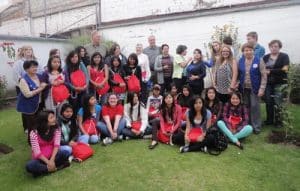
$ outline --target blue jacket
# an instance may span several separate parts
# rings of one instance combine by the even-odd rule
[[[39,98],[40,94],[37,94],[29,98],[26,98],[21,91],[18,95],[17,104],[17,111],[20,112],[27,114],[33,114],[38,110],[39,104]],[[30,77],[26,74],[23,77],[23,78],[27,83],[29,87],[30,91],[32,91],[38,88],[38,87]],[[41,77],[39,74],[38,77],[40,80],[41,82]]]
[[[258,94],[261,82],[260,63],[260,58],[256,56],[255,56],[251,65],[250,72],[250,78],[252,87],[252,91],[254,94]],[[244,88],[245,75],[246,71],[245,61],[245,57],[241,57],[243,58],[240,58],[238,67],[239,69],[239,79],[240,81],[239,88],[242,93]]]
[[[254,51],[255,57],[257,57],[262,58],[265,54],[265,48],[259,44],[256,44],[255,49],[254,47]]]

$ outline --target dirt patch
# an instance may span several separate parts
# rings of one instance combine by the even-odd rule
[[[0,143],[0,156],[6,154],[7,154],[13,151],[13,148],[10,147],[4,144]]]
[[[0,106],[0,110],[8,109],[11,108],[15,108],[16,106],[16,99],[10,99],[12,100],[5,101],[5,103],[1,105]]]
[[[268,137],[268,142],[274,144],[284,143],[285,144],[292,144],[298,147],[300,147],[300,135],[290,135],[286,137],[284,131],[271,131],[271,132]]]

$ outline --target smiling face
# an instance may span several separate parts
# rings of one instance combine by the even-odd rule
[[[210,100],[214,100],[216,95],[215,91],[213,89],[209,89],[211,90],[208,90],[207,95],[208,99]]]
[[[194,60],[201,60],[202,55],[201,54],[199,51],[196,50],[193,52]]]
[[[166,96],[164,100],[167,106],[171,106],[173,102],[173,98],[170,94]]]
[[[64,118],[69,119],[73,116],[73,109],[71,108],[67,108],[63,111],[62,115]]]
[[[234,93],[231,97],[230,101],[233,106],[238,106],[239,105],[241,101],[239,97],[235,94]]]
[[[61,63],[59,58],[53,58],[51,64],[53,70],[58,70],[61,64]]]
[[[71,63],[73,64],[77,64],[79,60],[77,53],[76,55],[75,53],[73,57],[71,57]]]
[[[230,58],[229,57],[231,53],[231,52],[230,48],[226,47],[223,47],[221,53],[222,57],[226,58]]]
[[[113,107],[117,105],[118,101],[117,96],[113,94],[109,96],[108,100],[108,104]]]
[[[244,47],[243,55],[246,56],[244,57],[249,59],[252,58],[254,55],[254,50],[251,48],[246,47],[245,49]]]
[[[97,102],[96,98],[93,96],[89,99],[89,105],[91,106],[95,106]]]
[[[128,60],[130,65],[135,65],[136,63],[135,64],[135,59],[131,57],[130,56]]]
[[[26,71],[29,75],[33,75],[37,74],[37,72],[38,66],[34,65],[31,65]]]
[[[168,46],[164,46],[162,50],[162,54],[167,55],[169,54],[169,47]]]
[[[114,67],[118,67],[120,64],[120,62],[116,59],[114,59],[112,63]]]
[[[148,42],[150,47],[154,47],[156,43],[156,40],[154,36],[150,36],[148,39]]]
[[[99,55],[97,55],[93,57],[93,62],[97,65],[99,65],[101,61],[101,56]]]
[[[134,105],[138,103],[139,99],[137,94],[135,92],[133,99],[133,103]]]
[[[80,57],[84,57],[85,55],[85,50],[86,49],[82,48],[80,50]]]
[[[189,88],[183,88],[182,92],[183,90],[183,95],[187,97],[187,95],[188,97],[190,93],[188,89]]]
[[[203,104],[202,100],[199,98],[198,97],[195,101],[194,106],[194,108],[196,112],[200,112],[202,108]]]
[[[274,43],[269,46],[269,47],[271,54],[278,54],[280,51],[280,47],[278,43]]]
[[[215,52],[219,52],[220,50],[220,44],[216,42],[214,42],[213,44],[212,42],[212,47]]]

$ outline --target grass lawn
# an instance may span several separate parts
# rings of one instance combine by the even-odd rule
[[[150,190],[161,191],[185,190],[197,191],[201,190],[224,191],[230,190],[261,191],[289,191],[300,190],[300,149],[293,146],[275,145],[266,143],[266,137],[270,131],[270,127],[265,127],[260,135],[252,135],[244,141],[245,150],[241,151],[231,144],[227,150],[217,157],[202,153],[196,153],[178,154],[178,148],[160,144],[154,151],[148,151],[149,140],[130,140],[104,147],[99,144],[93,146],[96,155],[81,164],[72,163],[71,167],[50,175],[37,178],[32,178],[25,170],[25,164],[30,158],[30,150],[21,126],[21,117],[14,109],[0,110],[0,141],[14,148],[14,152],[0,156],[0,190],[5,191],[18,190],[70,190],[74,191],[97,190]],[[300,133],[300,106],[294,106],[290,108],[295,116],[295,128]]]

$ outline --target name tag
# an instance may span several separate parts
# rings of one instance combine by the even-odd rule
[[[258,68],[258,64],[253,64],[253,68]]]

